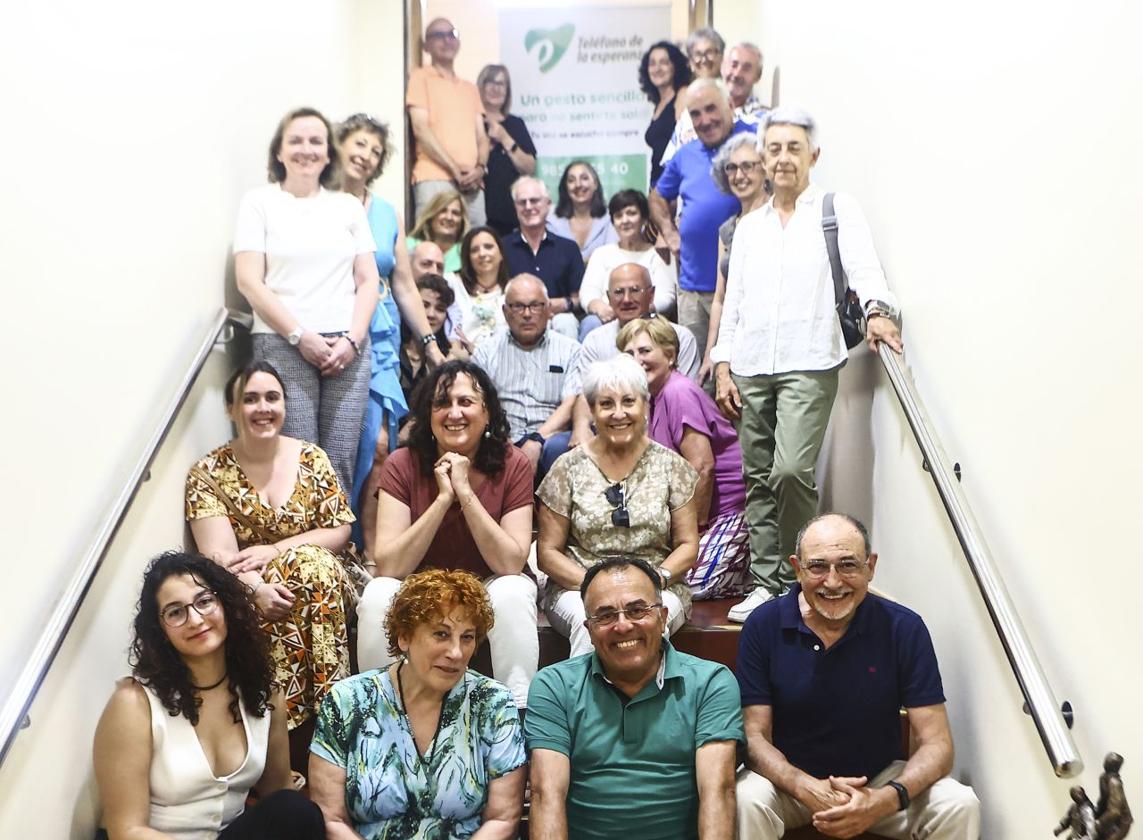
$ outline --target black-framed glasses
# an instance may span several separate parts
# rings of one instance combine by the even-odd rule
[[[660,602],[651,604],[643,604],[637,603],[628,605],[622,609],[603,609],[592,615],[586,616],[586,620],[597,627],[607,627],[616,623],[622,614],[631,622],[639,622],[645,619],[655,611],[664,605]]]
[[[425,36],[425,41],[437,39],[459,40],[459,33],[455,28],[448,30],[442,30],[427,32]]]
[[[192,602],[184,604],[170,604],[160,612],[160,618],[166,626],[176,628],[185,624],[189,616],[189,610],[192,609],[203,618],[217,611],[219,604],[218,596],[210,590],[199,593]]]
[[[725,174],[730,177],[734,177],[740,170],[744,175],[748,175],[762,167],[761,161],[744,161],[738,164],[731,162],[726,163],[723,167]]]
[[[546,301],[530,302],[529,303],[513,302],[505,304],[509,310],[516,314],[522,314],[525,312],[539,313],[546,309],[548,305]]]
[[[612,513],[611,520],[614,527],[630,527],[630,516],[626,504],[624,487],[619,483],[615,483],[607,488],[604,492],[606,501],[615,508]]]
[[[866,562],[854,560],[843,560],[833,563],[821,560],[812,560],[801,564],[802,571],[812,578],[820,580],[828,577],[831,569],[836,570],[839,576],[846,579],[855,578],[863,574],[868,567]]]

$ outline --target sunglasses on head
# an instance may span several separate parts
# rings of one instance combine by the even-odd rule
[[[630,518],[628,510],[625,503],[625,494],[623,486],[619,483],[615,483],[609,487],[604,491],[605,498],[608,503],[616,508],[612,513],[611,521],[614,526],[619,527],[630,527]]]

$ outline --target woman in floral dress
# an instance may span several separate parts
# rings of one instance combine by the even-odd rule
[[[254,362],[232,377],[226,388],[226,402],[238,436],[198,461],[188,473],[186,485],[186,514],[198,551],[231,571],[246,585],[271,636],[271,654],[286,697],[289,729],[293,731],[312,717],[331,684],[349,675],[346,608],[355,606],[356,580],[369,579],[355,557],[349,534],[354,517],[325,452],[316,445],[281,435],[287,396],[277,372],[267,362]]]

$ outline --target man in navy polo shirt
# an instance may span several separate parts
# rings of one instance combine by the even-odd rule
[[[518,229],[503,237],[501,241],[509,265],[509,275],[530,274],[542,279],[548,292],[552,329],[578,341],[578,321],[575,311],[578,305],[580,286],[585,268],[579,246],[572,240],[558,235],[545,228],[552,201],[544,181],[525,175],[513,183],[511,191],[519,225]]]
[[[797,553],[790,558],[799,582],[788,594],[757,607],[744,625],[736,664],[748,743],[748,759],[736,782],[739,838],[778,840],[787,829],[809,824],[828,837],[851,837],[866,830],[891,838],[925,837],[929,840],[979,840],[979,802],[971,789],[948,777],[953,763],[953,748],[938,666],[929,633],[916,612],[867,592],[877,562],[864,525],[845,514],[825,514],[812,519],[797,536]],[[900,708],[907,709],[913,753],[906,762],[900,758]]]
[[[699,347],[706,347],[710,310],[715,289],[718,258],[718,229],[726,220],[740,211],[741,205],[737,198],[721,191],[710,174],[712,162],[721,147],[732,134],[754,130],[750,124],[735,120],[725,89],[714,79],[699,79],[688,87],[686,106],[698,137],[684,145],[667,163],[649,198],[651,215],[679,262],[678,323],[692,330]],[[681,198],[682,212],[676,228],[673,202]]]

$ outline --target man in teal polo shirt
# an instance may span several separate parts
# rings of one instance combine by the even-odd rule
[[[530,835],[538,840],[625,838],[644,840],[730,840],[734,835],[736,746],[745,739],[736,680],[724,666],[676,651],[663,637],[667,612],[661,601],[662,580],[659,573],[642,559],[609,559],[588,570],[580,587],[594,651],[540,670],[531,685],[524,729],[531,758]]]

